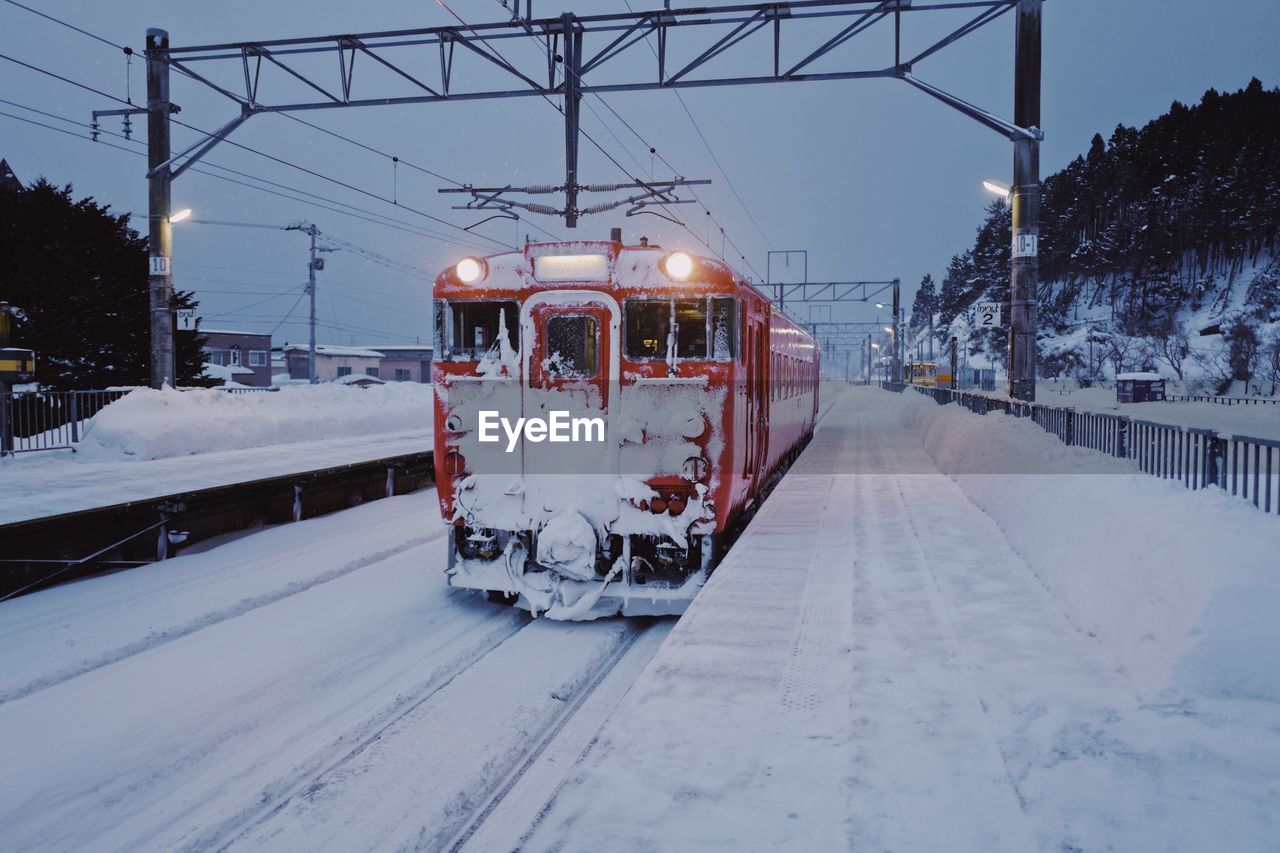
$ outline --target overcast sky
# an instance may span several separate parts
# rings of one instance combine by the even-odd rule
[[[969,246],[987,200],[981,179],[1009,180],[1010,142],[897,80],[867,80],[684,90],[707,146],[671,91],[623,94],[584,101],[582,127],[632,175],[662,177],[672,170],[648,154],[650,144],[683,176],[714,180],[697,191],[715,223],[695,204],[676,209],[691,228],[720,249],[747,275],[764,278],[768,249],[807,249],[810,280],[903,279],[905,302],[925,272],[939,278],[950,255]],[[323,232],[423,271],[419,276],[395,270],[350,250],[327,254],[319,289],[319,341],[377,345],[429,339],[430,280],[441,267],[496,243],[546,239],[534,223],[557,235],[602,239],[617,224],[632,242],[642,234],[667,246],[707,252],[688,232],[653,217],[588,216],[573,233],[553,218],[482,224],[474,236],[419,215],[419,210],[465,228],[483,217],[449,209],[460,197],[437,194],[444,181],[386,158],[279,116],[260,114],[236,131],[233,140],[384,198],[398,197],[401,207],[223,144],[206,161],[402,222],[416,234],[188,171],[174,184],[174,208],[191,207],[199,219],[272,225],[314,221]],[[1178,100],[1194,103],[1206,87],[1235,90],[1257,75],[1268,88],[1280,84],[1280,5],[1272,0],[1237,0],[1221,6],[1188,0],[1047,0],[1044,12],[1043,173],[1052,173],[1120,123],[1141,125]],[[556,184],[564,181],[562,119],[552,106],[537,97],[476,102],[313,111],[305,119],[452,180],[477,184]],[[166,27],[175,46],[456,24],[444,7],[424,0],[193,3],[116,0],[110,3],[21,1],[140,53],[147,27]],[[206,327],[275,332],[275,343],[305,341],[306,236],[284,230],[183,223],[175,227],[176,285],[198,292]],[[0,153],[25,183],[42,176],[121,210],[145,215],[144,158],[0,115]],[[122,52],[0,0],[0,53],[124,98],[127,65]],[[1011,14],[919,64],[917,76],[1011,119],[1013,42]],[[23,109],[28,106],[78,122],[117,103],[0,59],[0,110],[85,136],[85,128]],[[214,128],[236,115],[232,102],[176,75],[172,92],[184,122]],[[879,67],[891,61],[891,30],[873,29],[815,66],[815,70]],[[765,72],[772,58],[766,30],[718,60],[717,73]],[[639,44],[595,80],[651,79],[653,54]],[[906,16],[905,51],[965,17],[940,12]],[[582,182],[625,181],[623,172],[583,139]],[[507,19],[497,0],[451,0],[452,9],[470,24]],[[536,16],[625,10],[624,2],[535,2]],[[365,93],[404,94],[403,86],[364,62],[355,71]],[[794,28],[793,56],[821,43],[836,27],[831,21]],[[454,87],[492,84],[497,78],[459,52]],[[260,99],[312,97],[279,74],[264,80]],[[540,60],[536,44],[510,40],[500,50],[532,71]],[[671,37],[676,54],[708,43],[706,34],[678,32]],[[144,63],[135,56],[130,77],[134,102],[145,100]],[[834,308],[835,319],[873,319],[874,308],[845,304]],[[800,268],[774,258],[773,279],[798,279]],[[239,67],[226,63],[219,79],[236,86]],[[175,127],[175,150],[196,137]],[[134,121],[135,139],[145,139],[145,117]],[[105,119],[102,129],[120,132],[119,119]],[[633,9],[659,5],[631,0]]]

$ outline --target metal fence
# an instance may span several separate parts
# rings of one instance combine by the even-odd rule
[[[1189,490],[1215,486],[1247,501],[1267,513],[1280,513],[1280,441],[1239,435],[1222,436],[1212,430],[1170,425],[1118,415],[1090,412],[953,390],[885,382],[881,387],[898,393],[908,388],[932,397],[938,404],[955,403],[982,415],[994,410],[1029,419],[1068,445],[1084,447],[1134,461],[1141,471],[1161,478],[1181,481]]]
[[[1274,397],[1224,397],[1208,395],[1167,395],[1165,400],[1181,402],[1207,402],[1215,404],[1228,406],[1237,405],[1280,405],[1280,398]]]
[[[128,393],[131,388],[108,390],[11,392],[0,395],[0,454],[67,448],[78,442],[85,423],[104,407]]]
[[[67,449],[79,442],[86,423],[104,407],[127,394],[131,387],[107,390],[41,391],[7,392],[0,395],[0,456],[30,451]],[[235,394],[278,391],[277,387],[218,388]]]

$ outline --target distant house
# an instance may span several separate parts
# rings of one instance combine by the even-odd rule
[[[377,346],[376,350],[382,354],[380,378],[386,381],[431,383],[431,368],[433,349],[431,345],[393,345],[391,346]]]
[[[202,328],[201,333],[206,339],[203,352],[206,365],[232,369],[227,371],[210,370],[205,372],[211,376],[233,376],[236,383],[256,387],[268,387],[272,385],[271,350],[271,336],[267,334]]]
[[[383,355],[380,351],[359,347],[347,347],[327,344],[316,346],[316,380],[323,382],[332,382],[342,377],[354,375],[368,376],[380,380]],[[304,344],[287,344],[282,349],[285,356],[289,378],[296,380],[305,380],[309,379],[308,364],[309,347]]]

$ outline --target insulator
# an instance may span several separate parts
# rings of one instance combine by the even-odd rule
[[[558,215],[563,212],[551,206],[539,204],[529,204],[524,207],[530,212],[551,215]]]

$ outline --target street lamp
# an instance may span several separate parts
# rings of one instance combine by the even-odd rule
[[[1011,189],[998,183],[987,180],[982,182],[985,189],[1007,201],[1010,197],[1011,193]]]
[[[185,208],[176,212],[169,216],[168,220],[171,224],[180,222],[189,218],[192,214],[192,210],[189,208]]]

